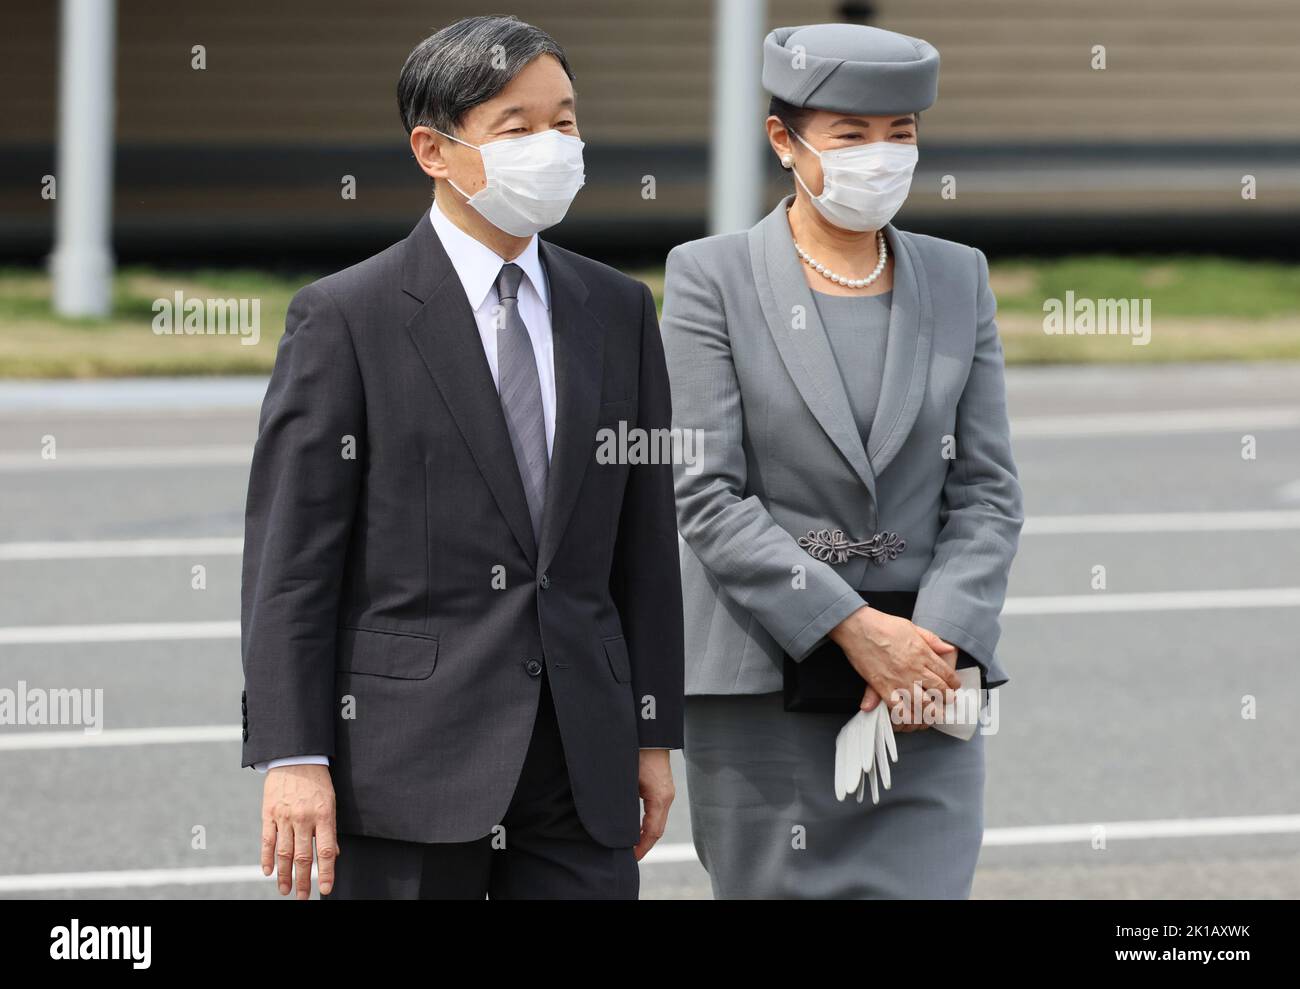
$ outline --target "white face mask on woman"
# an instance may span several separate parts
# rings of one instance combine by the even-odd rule
[[[566,214],[576,194],[585,182],[583,155],[584,141],[553,129],[534,134],[475,146],[440,131],[443,136],[480,152],[483,162],[486,185],[471,197],[448,179],[449,184],[467,198],[468,203],[490,223],[506,233],[518,237],[531,236],[560,222]]]
[[[891,142],[875,142],[820,152],[792,130],[793,135],[820,159],[823,173],[823,193],[815,197],[794,168],[795,177],[817,209],[827,221],[843,229],[858,231],[879,230],[889,223],[907,198],[918,154],[916,145]]]

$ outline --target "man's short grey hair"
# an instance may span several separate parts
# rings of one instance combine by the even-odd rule
[[[417,126],[426,126],[452,134],[468,111],[498,95],[533,59],[546,54],[556,58],[570,79],[574,78],[563,49],[547,33],[512,16],[474,16],[451,24],[422,41],[409,55],[400,74],[397,89],[399,112],[408,134]]]

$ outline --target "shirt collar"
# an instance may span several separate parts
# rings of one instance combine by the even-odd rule
[[[499,275],[502,264],[509,263],[487,246],[462,230],[442,212],[435,199],[429,215],[432,225],[457,274],[472,308],[477,311],[486,300]],[[535,290],[543,305],[549,310],[549,295],[539,253],[538,238],[534,235],[522,253],[512,261],[523,270],[525,277]]]

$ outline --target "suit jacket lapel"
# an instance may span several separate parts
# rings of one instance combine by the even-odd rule
[[[889,225],[885,231],[895,260],[893,293],[881,393],[868,439],[867,454],[877,476],[888,467],[903,444],[915,422],[924,398],[929,369],[933,330],[933,309],[925,272],[909,235]]]
[[[514,536],[532,565],[536,562],[535,541],[524,492],[504,416],[473,313],[461,283],[427,215],[423,216],[407,240],[403,291],[423,304],[405,326],[420,356],[453,417]]]
[[[754,280],[766,321],[783,361],[806,405],[875,500],[875,476],[851,409],[840,373],[795,249],[786,217],[787,200],[783,200],[770,214],[751,229],[748,236]],[[796,312],[802,313],[801,325],[796,327]]]
[[[583,280],[560,251],[543,241],[539,244],[550,287],[552,329],[557,391],[556,426],[537,565],[543,572],[552,561],[573,510],[595,446],[603,370],[603,331],[600,323],[586,306],[588,291]]]

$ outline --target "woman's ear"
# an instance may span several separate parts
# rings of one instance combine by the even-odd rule
[[[782,167],[788,170],[793,167],[794,160],[793,149],[789,133],[780,119],[775,116],[769,116],[766,121],[766,125],[769,141],[778,158]]]

